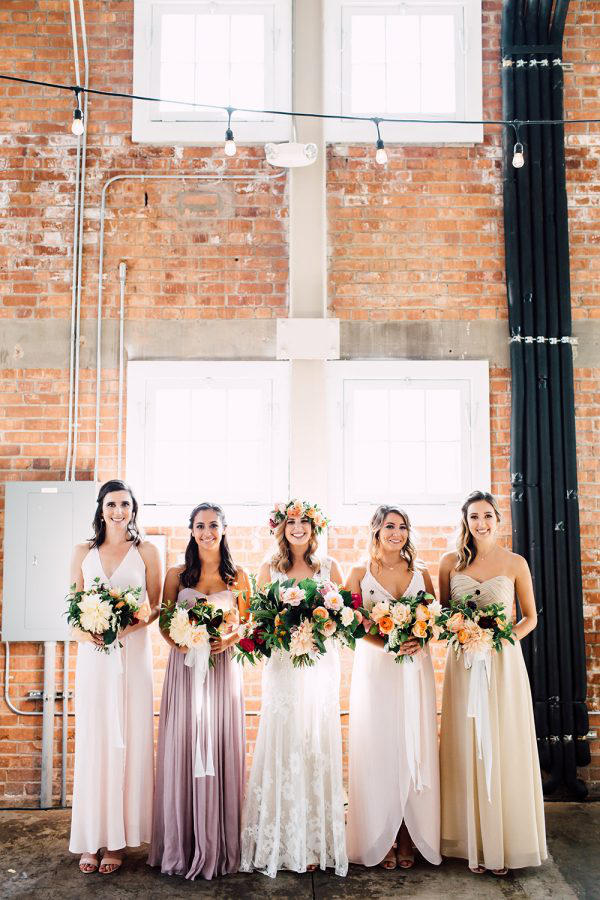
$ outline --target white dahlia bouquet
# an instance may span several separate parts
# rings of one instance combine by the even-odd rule
[[[151,609],[147,599],[140,603],[141,587],[113,588],[102,583],[100,578],[96,577],[91,588],[84,590],[76,590],[76,585],[72,584],[67,599],[67,620],[70,625],[88,633],[102,636],[103,641],[102,645],[96,645],[97,650],[109,652],[115,644],[119,633],[128,626],[141,621],[147,621],[151,613]]]

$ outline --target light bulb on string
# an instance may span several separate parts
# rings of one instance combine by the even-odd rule
[[[79,90],[75,90],[75,94],[76,106],[73,112],[73,119],[71,127],[71,130],[74,135],[79,137],[84,134],[85,126],[79,99]]]
[[[231,157],[235,156],[237,149],[234,138],[233,132],[231,128],[231,117],[233,112],[233,108],[227,108],[228,118],[228,124],[225,136],[224,152],[226,156]]]
[[[525,163],[524,150],[523,144],[518,141],[514,144],[513,153],[512,163],[513,167],[519,169],[523,167]]]
[[[375,158],[377,164],[384,165],[388,163],[388,158],[383,139],[381,138],[380,129],[380,118],[373,118],[373,121],[377,129],[376,151]]]

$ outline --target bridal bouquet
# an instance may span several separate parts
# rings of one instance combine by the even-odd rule
[[[269,657],[274,649],[288,651],[295,666],[312,665],[326,651],[325,640],[334,636],[353,649],[356,641],[366,633],[363,623],[366,613],[361,607],[361,598],[330,582],[319,582],[309,577],[297,583],[293,579],[269,584],[260,589],[254,589],[250,602],[250,618],[239,628],[240,639],[236,647],[238,660],[254,663],[262,657]]]
[[[384,650],[394,656],[396,662],[401,663],[407,660],[414,661],[411,655],[398,653],[405,642],[415,638],[423,648],[431,639],[437,640],[442,635],[447,616],[439,602],[431,595],[420,590],[415,597],[402,597],[396,600],[392,599],[379,601],[374,605],[369,614],[375,626],[370,632],[384,638]]]
[[[205,645],[208,649],[211,638],[218,638],[229,632],[239,624],[238,608],[224,611],[219,609],[203,598],[192,597],[182,603],[176,603],[172,606],[163,608],[160,615],[160,628],[167,632],[177,646],[190,650]],[[214,665],[212,657],[209,664]]]
[[[512,634],[513,624],[507,617],[502,603],[492,603],[480,608],[472,597],[480,595],[477,589],[473,594],[464,595],[459,601],[451,601],[451,607],[442,636],[458,657],[462,652],[466,657],[493,650],[502,651],[502,640],[507,640],[514,645]]]
[[[67,620],[69,624],[85,632],[103,636],[103,646],[96,645],[97,649],[108,653],[117,639],[119,632],[128,626],[141,621],[147,621],[151,613],[151,609],[147,599],[140,603],[141,587],[111,588],[102,583],[100,577],[95,577],[92,588],[77,591],[73,583],[67,596]]]

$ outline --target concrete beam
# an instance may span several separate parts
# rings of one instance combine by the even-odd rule
[[[403,321],[382,323],[341,321],[341,359],[489,359],[491,366],[509,367],[508,325],[505,321],[442,321],[433,322]],[[125,323],[125,345],[128,358],[140,360],[245,359],[276,360],[276,320],[131,320]],[[69,368],[69,320],[34,320],[3,321],[0,331],[0,369]],[[574,325],[574,333],[579,342],[574,351],[576,368],[600,368],[600,320],[581,320]],[[108,319],[103,326],[102,367],[116,367],[118,359],[118,321]],[[96,320],[88,319],[82,321],[81,367],[95,367],[96,339]]]

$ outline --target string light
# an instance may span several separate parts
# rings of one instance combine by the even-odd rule
[[[227,108],[228,118],[228,124],[225,137],[224,153],[229,157],[235,156],[237,150],[232,129],[231,128],[231,117],[234,110],[230,107]]]
[[[513,154],[512,163],[513,167],[518,169],[523,167],[525,163],[524,151],[523,144],[517,141],[514,146],[513,150]]]
[[[73,121],[71,127],[72,135],[79,136],[83,135],[85,128],[83,117],[83,113],[81,109],[79,97],[80,89],[74,89],[76,102],[76,106],[73,112]]]
[[[375,158],[377,163],[381,165],[386,165],[388,161],[387,153],[385,149],[384,142],[381,137],[380,130],[380,118],[373,118],[373,121],[376,127],[377,131],[376,151]]]

